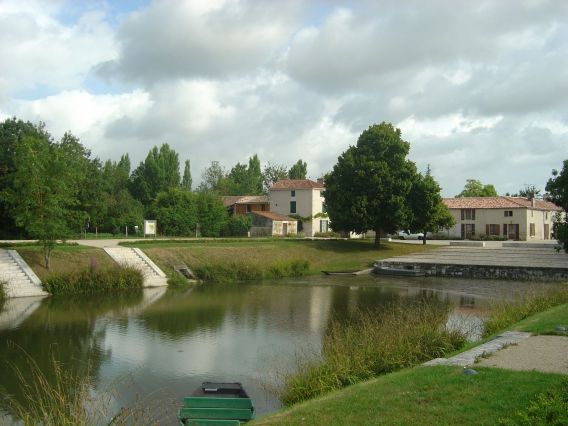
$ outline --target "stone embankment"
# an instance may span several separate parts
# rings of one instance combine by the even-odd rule
[[[435,276],[458,277],[480,279],[499,279],[545,281],[568,281],[568,254],[555,250],[552,245],[545,247],[475,247],[447,246],[426,252],[422,252],[386,259],[380,262],[384,267],[420,270],[428,276]]]
[[[7,297],[47,296],[47,294],[42,288],[41,281],[15,250],[8,250],[0,249],[0,281],[4,281],[6,284],[5,292]]]
[[[120,264],[134,267],[140,270],[144,276],[144,286],[147,287],[167,286],[167,277],[163,271],[147,256],[138,248],[114,247],[105,247],[104,249],[106,253],[118,263]]]

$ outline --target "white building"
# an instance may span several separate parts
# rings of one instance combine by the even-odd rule
[[[555,216],[562,211],[559,207],[549,201],[517,197],[499,196],[497,197],[468,197],[448,198],[444,199],[444,203],[449,209],[456,221],[456,225],[449,230],[449,237],[465,239],[481,235],[492,236],[515,240],[547,240],[551,238]]]
[[[269,190],[270,211],[295,218],[299,219],[298,228],[298,232],[303,232],[305,236],[313,237],[318,232],[325,232],[329,231],[329,220],[325,211],[325,205],[322,193],[325,189],[323,183],[310,180],[294,180],[286,179],[277,181]]]

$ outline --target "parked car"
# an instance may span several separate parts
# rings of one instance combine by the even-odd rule
[[[403,240],[413,240],[411,239],[418,240],[422,240],[424,237],[424,233],[420,232],[416,233],[413,233],[408,230],[403,230],[398,232],[398,239]],[[428,234],[428,238],[432,235]]]

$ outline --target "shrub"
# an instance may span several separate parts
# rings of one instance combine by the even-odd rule
[[[325,238],[340,238],[341,236],[338,232],[328,231],[326,232],[318,232],[314,233],[314,237]]]
[[[309,262],[305,260],[292,260],[266,265],[261,265],[256,263],[246,262],[217,263],[213,264],[206,264],[195,268],[195,273],[197,277],[205,281],[210,281],[223,283],[278,278],[293,276],[301,276],[306,274],[309,269]]]
[[[231,237],[243,237],[248,236],[248,233],[252,225],[252,220],[250,216],[244,215],[233,215],[227,221],[222,232],[222,236]]]
[[[7,296],[6,292],[7,282],[5,281],[0,280],[0,308],[1,308]]]
[[[286,377],[281,399],[287,406],[380,375],[419,364],[433,358],[442,356],[461,347],[465,342],[465,336],[460,332],[447,330],[445,326],[451,307],[434,299],[417,299],[409,302],[396,301],[389,305],[367,311],[357,311],[349,319],[341,321],[333,318],[323,339],[321,360],[317,361],[304,361],[300,363],[298,371]]]
[[[143,276],[142,272],[135,268],[127,266],[116,266],[112,268],[103,270],[96,270],[88,269],[77,272],[57,275],[51,275],[46,278],[43,283],[44,289],[48,292],[54,295],[67,294],[91,294],[103,292],[130,289],[139,289],[143,287]]]

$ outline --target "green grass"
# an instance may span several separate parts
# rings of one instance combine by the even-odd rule
[[[466,336],[456,331],[452,332],[446,330],[445,325],[451,309],[450,305],[431,299],[405,299],[370,311],[356,312],[350,318],[339,321],[332,320],[322,340],[322,355],[320,359],[300,361],[297,371],[285,377],[284,387],[281,397],[282,402],[287,405],[300,402],[386,373],[414,366],[436,357],[441,357],[463,345]]]
[[[377,250],[371,242],[366,240],[317,240],[279,239],[220,239],[207,241],[199,240],[182,241],[170,240],[153,240],[141,245],[137,242],[122,244],[128,246],[142,246],[144,252],[167,273],[171,273],[176,265],[186,264],[193,270],[223,270],[227,273],[223,280],[228,281],[242,279],[276,278],[282,276],[298,275],[298,268],[291,265],[299,265],[307,263],[307,269],[302,268],[302,274],[320,274],[322,270],[358,270],[370,267],[376,260],[430,249],[435,247],[428,246],[393,243],[385,243]],[[241,274],[239,278],[231,277],[230,269],[249,270]]]
[[[499,302],[492,307],[491,313],[485,324],[484,336],[490,336],[508,328],[521,321],[535,314],[543,312],[553,307],[568,303],[568,289],[563,289],[541,294],[529,294],[520,299],[513,302]],[[551,321],[554,318],[550,317]]]
[[[517,372],[495,369],[479,368],[479,375],[467,376],[460,367],[418,367],[386,375],[327,395],[321,398],[296,405],[283,411],[257,420],[251,425],[372,425],[376,424],[417,425],[492,425],[522,410],[540,393],[550,389],[559,389],[562,385],[565,376],[560,375],[532,372]]]
[[[538,313],[527,318],[514,325],[513,329],[520,331],[530,332],[534,334],[557,334],[564,335],[567,333],[561,333],[555,330],[557,326],[562,326],[568,329],[568,303],[562,305],[556,306],[543,312]]]
[[[62,274],[56,274],[50,275],[44,279],[42,283],[45,290],[53,295],[63,295],[82,294],[87,295],[119,290],[136,289],[142,289],[143,285],[143,274],[137,269],[132,267],[116,265],[112,268],[101,270],[94,270],[86,269],[81,271]]]

